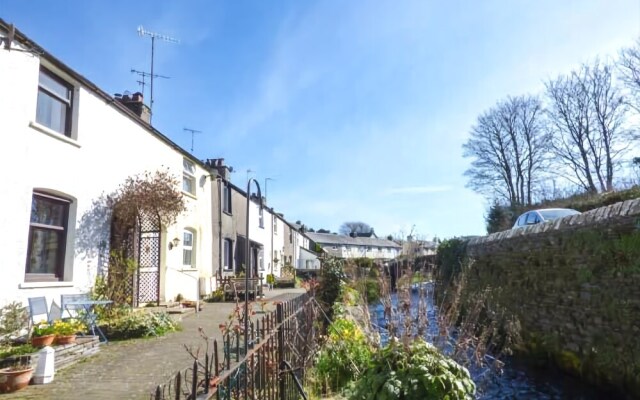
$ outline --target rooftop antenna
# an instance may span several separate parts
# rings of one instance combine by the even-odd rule
[[[191,133],[191,151],[192,155],[194,151],[194,138],[195,134],[199,134],[202,133],[201,131],[185,127],[183,130]]]
[[[132,68],[130,73],[135,73],[141,77],[140,80],[137,80],[137,83],[140,84],[143,97],[145,94],[145,90],[146,82],[145,78],[151,76],[151,74],[147,72],[136,70]],[[162,75],[156,74],[154,74],[154,78],[159,78],[170,79],[170,77]]]
[[[154,84],[154,56],[155,40],[156,38],[167,42],[179,44],[180,42],[179,40],[169,36],[145,30],[143,26],[139,26],[137,30],[139,36],[149,36],[151,39],[151,68],[149,76],[150,76],[150,102],[149,107],[152,111],[154,100],[153,92]]]

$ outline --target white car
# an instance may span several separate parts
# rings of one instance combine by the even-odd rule
[[[573,215],[580,214],[580,212],[572,209],[554,208],[549,209],[542,209],[529,211],[521,215],[514,224],[513,229],[523,227],[557,219]]]

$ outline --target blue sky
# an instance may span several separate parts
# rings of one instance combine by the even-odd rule
[[[200,159],[224,157],[236,170],[232,181],[244,187],[248,168],[261,183],[268,177],[268,202],[291,221],[301,220],[309,226],[337,231],[343,221],[360,220],[371,224],[379,235],[414,232],[426,238],[484,233],[485,199],[466,189],[463,174],[470,160],[462,158],[461,146],[477,116],[505,96],[540,92],[544,81],[597,56],[613,55],[640,35],[640,2],[636,0],[408,1],[48,1],[0,0],[0,15],[74,69],[110,93],[139,90],[130,68],[149,70],[150,40],[136,35],[137,26],[180,38],[181,44],[157,43],[155,72],[172,78],[155,80],[154,126],[187,150],[191,145],[191,135],[183,130],[184,126],[204,132],[195,136],[195,155]]]

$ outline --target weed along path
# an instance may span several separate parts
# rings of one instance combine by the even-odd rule
[[[179,370],[188,367],[193,363],[193,359],[185,349],[184,345],[196,348],[204,343],[199,334],[198,328],[202,327],[207,335],[219,340],[223,337],[218,326],[227,320],[229,315],[235,307],[235,303],[205,303],[204,308],[200,313],[185,315],[181,322],[182,330],[168,334],[163,337],[114,342],[101,346],[99,354],[57,372],[54,381],[46,385],[31,385],[24,389],[14,393],[0,396],[0,400],[17,399],[54,399],[77,400],[96,399],[100,400],[127,399],[149,399],[155,387],[171,378]],[[303,293],[304,289],[283,289],[266,292],[266,300],[270,302],[267,309],[275,309],[270,300],[285,300]]]

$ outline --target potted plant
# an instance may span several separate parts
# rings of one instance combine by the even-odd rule
[[[33,374],[34,369],[31,365],[31,360],[30,356],[22,356],[15,359],[13,363],[8,367],[0,369],[0,393],[8,393],[16,391],[26,387],[29,383]]]
[[[22,356],[7,360],[3,360],[0,363],[4,367],[0,369],[0,393],[5,393],[19,390],[28,384],[33,373],[33,369],[30,364],[31,360],[31,356]],[[14,302],[6,305],[0,309],[0,348],[8,346],[26,330],[28,320],[28,316],[24,307],[19,302]]]
[[[31,340],[31,344],[35,347],[42,347],[51,345],[55,339],[55,335],[54,328],[51,324],[46,321],[42,321],[33,327]]]
[[[53,330],[56,335],[56,343],[60,345],[69,344],[75,343],[77,333],[85,331],[86,327],[80,322],[74,319],[70,319],[65,321],[61,320],[55,321],[53,325]]]

